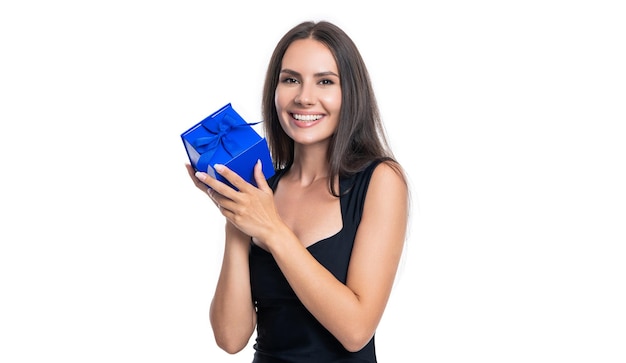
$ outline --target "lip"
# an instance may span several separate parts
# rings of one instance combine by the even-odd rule
[[[293,123],[297,126],[301,128],[305,128],[313,126],[317,124],[323,120],[326,116],[324,113],[314,112],[307,111],[309,112],[289,112],[289,115],[292,122]],[[299,120],[294,117],[294,114],[306,116],[313,115],[317,116],[321,116],[319,119],[308,121]]]

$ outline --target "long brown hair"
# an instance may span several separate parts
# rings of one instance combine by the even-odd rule
[[[282,37],[276,46],[269,62],[263,90],[262,111],[264,130],[272,156],[275,169],[288,169],[294,162],[294,142],[284,131],[280,124],[275,104],[275,93],[279,80],[283,57],[288,47],[296,40],[310,38],[325,44],[333,55],[338,66],[342,95],[342,100],[338,127],[329,145],[328,156],[329,168],[329,187],[332,194],[338,196],[333,182],[339,176],[349,176],[361,170],[375,159],[388,159],[399,168],[388,144],[368,71],[357,47],[350,37],[339,27],[327,21],[314,22],[306,21],[295,26]]]

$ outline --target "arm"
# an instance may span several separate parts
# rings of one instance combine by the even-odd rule
[[[210,309],[210,319],[216,342],[218,346],[227,352],[233,354],[245,348],[256,326],[256,312],[252,301],[248,257],[250,242],[250,237],[244,234],[227,221],[225,235],[226,240],[221,270]]]
[[[295,235],[282,221],[275,210],[269,189],[262,178],[257,178],[259,189],[243,184],[229,169],[215,168],[242,192],[233,192],[222,187],[221,183],[205,179],[220,194],[213,194],[214,200],[223,207],[222,212],[237,228],[244,231],[270,250],[282,271],[299,298],[311,313],[350,351],[360,350],[372,337],[382,316],[392,288],[404,245],[408,215],[408,190],[403,175],[384,162],[376,168],[372,176],[365,202],[363,214],[354,245],[346,285],[342,284],[307,251]]]
[[[210,320],[216,342],[218,346],[227,352],[233,354],[241,350],[247,345],[256,325],[256,312],[252,302],[248,258],[250,242],[250,237],[243,233],[229,222],[226,222],[225,231],[225,242],[223,258],[220,273],[210,308]],[[195,170],[188,163],[187,168],[189,174],[197,188],[206,194],[208,186],[195,177]]]
[[[404,245],[408,215],[408,191],[404,179],[387,164],[382,164],[377,167],[372,176],[366,197],[362,219],[356,236],[347,278],[345,285],[340,282],[313,258],[290,231],[283,231],[269,237],[272,253],[297,295],[310,312],[350,351],[360,350],[371,339],[381,319],[392,288]]]

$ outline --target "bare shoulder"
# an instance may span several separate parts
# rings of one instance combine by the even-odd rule
[[[367,194],[364,213],[365,215],[374,216],[377,220],[395,219],[399,218],[404,221],[408,213],[409,205],[409,189],[405,173],[401,165],[393,161],[384,161],[376,166],[371,178]]]
[[[349,271],[348,285],[362,300],[372,302],[377,309],[383,310],[392,287],[403,249],[408,225],[409,205],[409,190],[406,176],[400,165],[392,161],[384,161],[376,166],[371,177],[365,200],[362,217],[354,244]],[[384,261],[385,263],[372,263],[372,261]]]
[[[408,185],[405,173],[401,165],[394,161],[388,160],[380,163],[376,166],[371,178],[370,185],[370,190],[374,191],[379,190],[382,192],[390,192],[392,193],[397,192],[405,195],[408,191]]]

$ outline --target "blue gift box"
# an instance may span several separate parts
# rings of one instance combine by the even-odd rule
[[[213,169],[213,164],[222,164],[234,171],[248,182],[256,186],[253,170],[255,163],[260,159],[262,163],[262,169],[265,177],[268,178],[274,175],[274,170],[267,143],[268,142],[251,127],[257,123],[249,124],[233,109],[229,103],[180,135],[181,137],[191,164],[198,171],[205,172],[232,187],[230,183]]]

